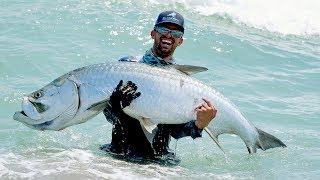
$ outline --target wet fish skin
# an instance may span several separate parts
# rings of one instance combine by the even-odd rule
[[[73,125],[83,123],[100,113],[104,109],[104,104],[120,80],[134,82],[138,87],[138,91],[141,92],[141,96],[133,101],[130,105],[124,109],[127,114],[139,120],[146,130],[150,131],[158,124],[176,124],[185,123],[196,118],[195,108],[202,103],[204,98],[213,103],[218,112],[215,119],[207,126],[216,140],[220,134],[230,133],[238,135],[245,143],[250,153],[255,152],[259,148],[264,150],[268,148],[277,147],[285,147],[285,144],[278,139],[258,129],[249,121],[245,118],[235,105],[217,91],[204,83],[173,68],[167,68],[153,67],[142,63],[122,62],[115,62],[92,65],[74,70],[58,78],[43,88],[37,91],[43,92],[43,96],[39,98],[35,99],[33,93],[24,98],[22,105],[23,112],[15,112],[14,119],[23,123],[32,128],[42,130],[60,130]],[[34,104],[47,107],[45,112],[38,112]],[[32,97],[34,102],[29,102]]]

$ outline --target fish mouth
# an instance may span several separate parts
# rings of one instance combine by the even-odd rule
[[[15,113],[13,117],[14,120],[24,123],[26,125],[31,128],[39,130],[46,130],[48,127],[49,126],[55,121],[53,120],[51,120],[37,124],[32,123],[30,123],[34,121],[34,120],[27,116],[25,112],[23,111],[19,111]]]

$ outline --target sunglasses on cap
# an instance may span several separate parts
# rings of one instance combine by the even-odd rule
[[[157,26],[155,26],[154,29],[157,33],[161,34],[161,35],[169,33],[175,38],[182,38],[184,33],[178,30],[171,30],[165,27]]]

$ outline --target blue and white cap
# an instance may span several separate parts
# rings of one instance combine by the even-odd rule
[[[177,12],[173,11],[165,11],[161,13],[160,13],[156,21],[155,26],[159,26],[160,25],[163,23],[170,23],[175,24],[179,26],[181,31],[184,32],[184,19],[182,15]]]

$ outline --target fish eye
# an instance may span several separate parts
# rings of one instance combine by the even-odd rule
[[[43,96],[43,92],[42,91],[39,91],[35,92],[33,96],[35,96],[33,97],[37,99]]]

